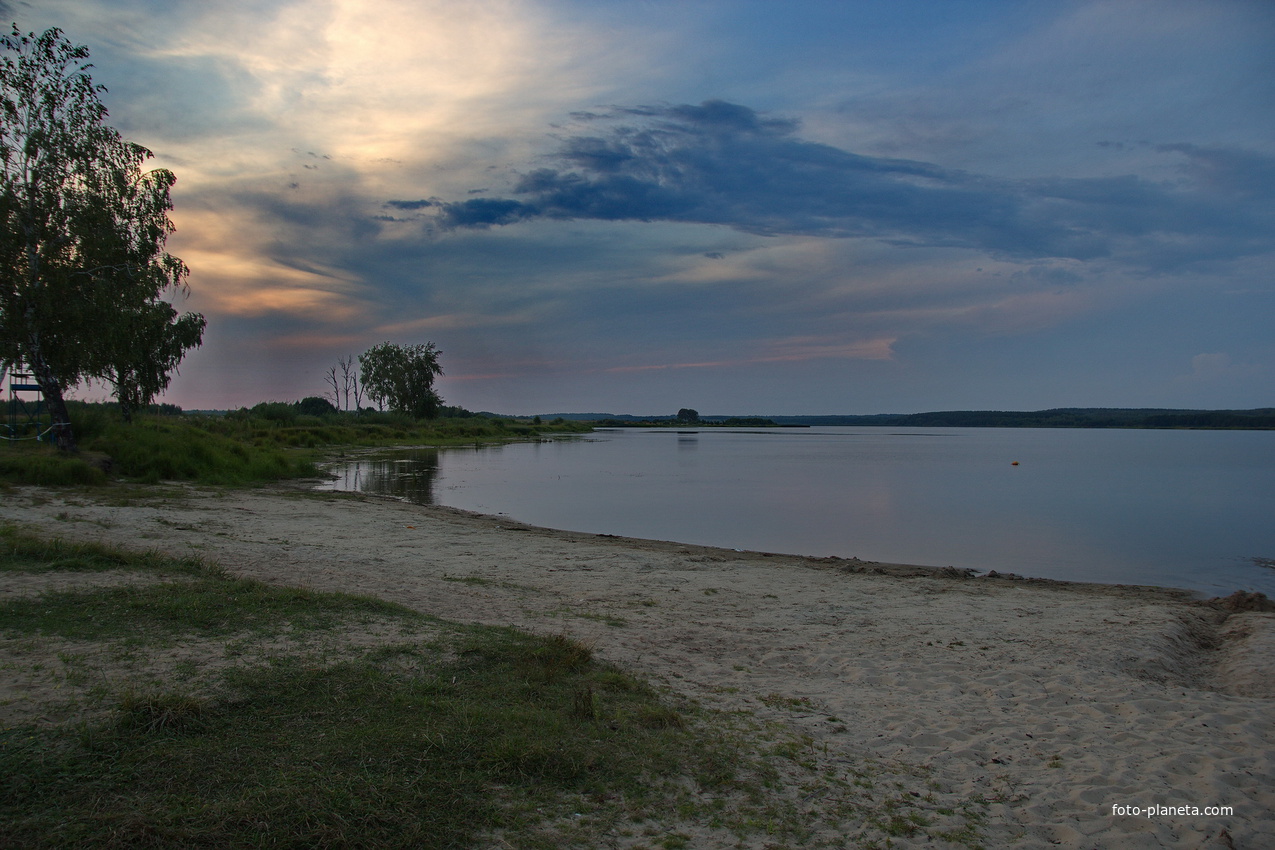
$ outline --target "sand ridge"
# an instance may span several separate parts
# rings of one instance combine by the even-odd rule
[[[0,518],[63,537],[207,558],[235,573],[283,584],[371,594],[441,617],[573,635],[594,644],[596,655],[652,678],[715,709],[744,710],[799,730],[819,758],[832,765],[878,764],[925,771],[934,787],[991,801],[982,834],[987,847],[1275,847],[1275,614],[1259,611],[1229,613],[1178,591],[978,578],[956,571],[745,552],[530,528],[505,519],[361,496],[320,495],[285,486],[243,492],[172,486],[165,498],[114,505],[37,489],[11,490],[0,509]],[[1232,816],[1113,816],[1113,806],[1231,806]]]

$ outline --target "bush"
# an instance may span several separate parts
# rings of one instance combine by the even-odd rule
[[[286,424],[290,424],[295,421],[297,414],[296,406],[292,404],[279,402],[265,402],[257,404],[250,410],[253,417]]]
[[[295,404],[296,411],[303,416],[323,417],[336,414],[340,411],[325,398],[311,396],[304,398]]]

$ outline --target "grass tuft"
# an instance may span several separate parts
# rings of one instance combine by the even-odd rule
[[[175,559],[155,553],[132,553],[92,543],[74,543],[55,538],[50,539],[31,534],[13,525],[0,524],[0,571],[44,572],[57,571],[91,572],[113,570],[163,571],[166,575],[201,575],[218,577],[225,576],[222,571],[193,558]]]
[[[175,693],[165,693],[142,695],[129,692],[120,701],[121,725],[146,732],[167,731],[193,731],[204,728],[206,707],[202,701],[186,695]]]
[[[354,613],[406,616],[406,608],[377,600],[342,594],[321,594],[311,590],[273,586],[252,580],[209,577],[144,584],[48,592],[38,597],[26,597],[0,602],[0,632],[54,636],[74,640],[129,639],[135,642],[158,642],[189,634],[231,635],[249,630],[265,636],[297,631],[333,628]]]

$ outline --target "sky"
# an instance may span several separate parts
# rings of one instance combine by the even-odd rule
[[[445,374],[436,384],[446,404],[506,414],[593,412],[671,415],[686,406],[706,415],[832,414],[1072,407],[1255,408],[1275,405],[1275,4],[1262,0],[783,0],[0,0],[0,12],[28,32],[56,26],[89,49],[113,126],[177,174],[170,251],[191,266],[189,295],[175,302],[208,318],[203,347],[188,354],[164,399],[188,409],[230,408],[323,394],[329,367],[380,342],[437,344]]]

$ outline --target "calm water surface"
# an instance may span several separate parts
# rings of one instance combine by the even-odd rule
[[[328,487],[394,494],[413,501],[495,514],[546,527],[757,550],[1003,571],[1059,579],[1189,587],[1212,595],[1245,588],[1275,596],[1275,432],[1052,429],[952,429],[813,428],[805,429],[617,429],[568,440],[465,449],[421,450],[385,459],[355,461],[332,470],[339,477]]]

